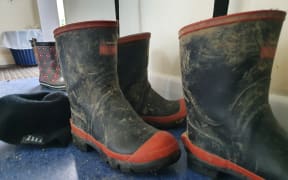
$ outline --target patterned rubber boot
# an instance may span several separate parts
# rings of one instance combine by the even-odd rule
[[[39,80],[40,84],[46,87],[53,89],[65,90],[65,83],[62,75],[60,66],[55,46],[55,42],[37,42],[36,39],[32,39],[32,44],[35,57],[38,62],[39,72]]]

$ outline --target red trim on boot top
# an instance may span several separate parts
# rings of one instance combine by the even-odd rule
[[[168,157],[179,151],[180,151],[179,146],[176,139],[170,134],[169,133],[164,131],[160,131],[156,133],[141,146],[132,154],[122,154],[114,152],[106,147],[105,145],[98,141],[93,137],[89,134],[88,134],[81,129],[77,127],[70,121],[72,133],[78,137],[96,146],[106,155],[111,158],[132,163],[146,163],[158,160],[164,158]]]
[[[54,36],[57,36],[61,34],[62,33],[69,31],[77,30],[81,29],[94,28],[105,27],[103,28],[112,27],[118,27],[118,25],[117,21],[108,21],[102,20],[104,21],[87,21],[75,23],[65,25],[61,27],[56,28],[53,33],[54,33]]]
[[[151,33],[147,32],[145,33],[141,33],[125,36],[118,39],[118,44],[126,43],[134,41],[149,39],[151,35]]]
[[[175,121],[180,120],[186,117],[187,113],[185,101],[184,99],[180,99],[179,102],[179,111],[176,113],[171,115],[165,116],[142,116],[143,120],[151,123],[155,122],[159,124],[169,124],[174,122]]]
[[[254,11],[238,13],[233,14],[229,15],[212,18],[202,21],[198,22],[185,26],[179,30],[179,38],[191,32],[197,31],[199,30],[217,26],[229,24],[246,21],[246,22],[251,21],[269,19],[277,20],[282,21],[285,19],[286,12],[285,11],[273,10],[260,10],[258,11]]]
[[[251,180],[263,180],[265,179],[252,172],[230,161],[213,154],[210,153],[202,149],[195,145],[193,145],[187,135],[187,133],[183,133],[181,136],[182,141],[185,146],[196,158],[209,165],[217,167],[222,169],[226,169],[232,171],[233,171],[238,174],[240,174],[250,179]]]

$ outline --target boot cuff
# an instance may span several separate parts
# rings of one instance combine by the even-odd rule
[[[197,31],[199,30],[217,26],[222,25],[236,23],[236,22],[251,21],[270,19],[271,20],[281,21],[285,20],[286,12],[277,10],[261,10],[257,11],[254,11],[239,13],[229,15],[225,16],[221,16],[202,21],[188,25],[179,30],[179,38],[183,37],[182,36],[191,32]]]
[[[85,22],[81,22],[69,24],[55,29],[54,31],[54,35],[55,37],[65,32],[76,30],[91,28],[108,27],[118,27],[118,23],[115,21],[83,21]]]
[[[145,33],[140,33],[126,36],[119,38],[118,43],[119,44],[131,42],[136,41],[148,39],[150,39],[151,33],[147,32]]]

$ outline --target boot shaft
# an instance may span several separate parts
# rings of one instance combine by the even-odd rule
[[[69,73],[63,73],[66,83],[70,85],[68,88],[68,94],[72,89],[77,91],[86,88],[85,92],[92,92],[95,87],[99,91],[105,91],[111,87],[114,87],[118,85],[117,72],[116,68],[117,60],[117,23],[113,21],[89,21],[87,22],[75,23],[56,29],[54,33],[57,44],[57,49],[59,53],[60,63],[63,72],[71,72]]]
[[[149,51],[149,42],[151,34],[149,33],[141,33],[139,34],[131,35],[123,37],[118,40],[118,69],[117,67],[119,78],[119,82],[122,90],[125,91],[133,84],[138,84],[140,83],[146,86],[148,82],[147,75],[147,71]]]
[[[225,118],[224,115],[227,116],[228,111],[233,110],[237,104],[241,104],[240,100],[244,101],[242,96],[249,95],[245,100],[245,105],[254,105],[250,107],[255,109],[255,101],[257,105],[268,104],[268,96],[270,79],[274,56],[282,24],[285,14],[280,11],[260,11],[258,12],[244,13],[216,18],[187,26],[180,30],[180,41],[181,61],[184,92],[186,99],[191,99],[190,104],[197,104],[210,118],[215,120]]]

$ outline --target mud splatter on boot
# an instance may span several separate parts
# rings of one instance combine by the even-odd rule
[[[167,166],[177,161],[180,155],[179,147],[176,139],[170,134],[164,131],[160,131],[145,123],[137,114],[123,95],[118,82],[117,69],[117,23],[113,21],[91,21],[72,24],[61,27],[54,31],[56,41],[63,74],[67,85],[67,91],[72,113],[71,125],[74,144],[85,150],[89,145],[102,154],[105,160],[114,168],[118,168],[122,171],[139,172],[154,171]]]
[[[243,13],[219,17],[186,26],[180,30],[180,41],[181,63],[184,94],[188,111],[187,120],[188,131],[181,136],[186,147],[190,161],[194,167],[201,167],[202,170],[206,168],[202,173],[207,174],[214,170],[214,176],[219,172],[224,172],[245,179],[259,180],[264,179],[271,180],[288,179],[288,135],[278,124],[269,106],[268,97],[271,72],[276,48],[282,24],[285,17],[285,12],[268,10]]]

